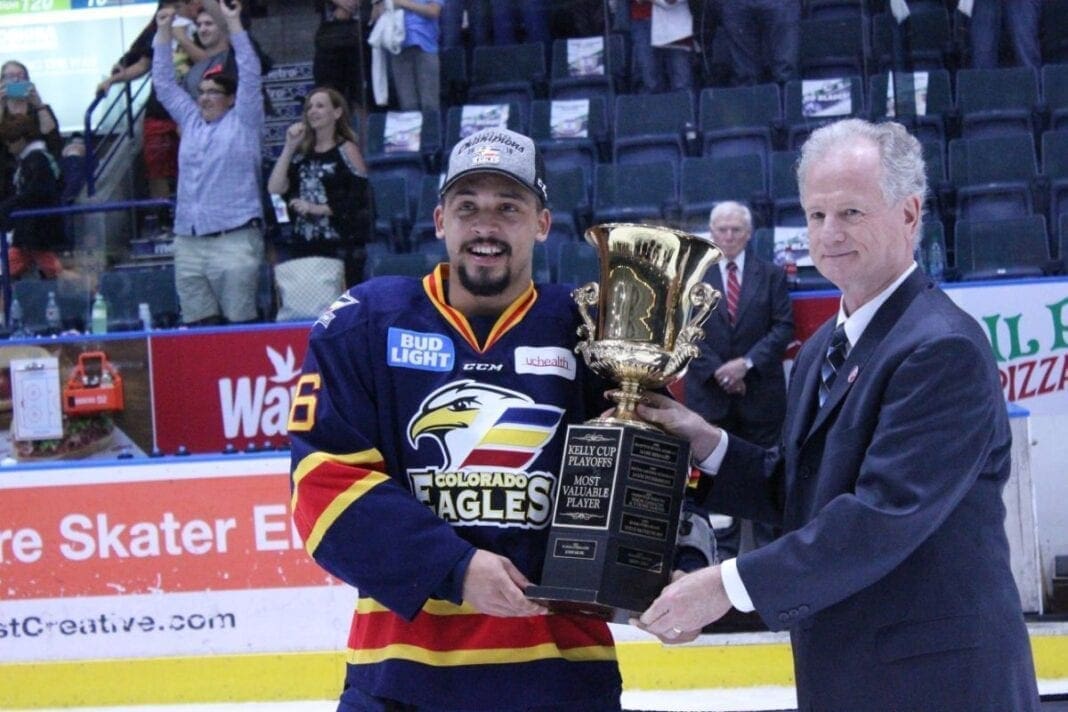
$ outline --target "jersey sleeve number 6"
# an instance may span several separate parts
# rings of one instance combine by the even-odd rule
[[[317,373],[302,374],[296,385],[287,427],[288,432],[308,432],[314,427],[316,407],[318,398],[318,394],[321,384],[321,376]]]

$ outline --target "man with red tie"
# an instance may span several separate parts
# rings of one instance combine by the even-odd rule
[[[786,392],[782,361],[783,355],[794,334],[793,316],[785,275],[780,267],[759,259],[746,248],[752,233],[752,219],[750,209],[739,202],[728,201],[717,204],[710,213],[711,237],[724,255],[718,266],[706,275],[706,280],[724,295],[723,300],[704,326],[706,337],[699,345],[701,353],[691,364],[684,382],[686,404],[706,419],[754,443],[771,447],[778,439],[786,409]],[[741,520],[718,516],[713,519],[720,558],[730,558],[740,553]],[[776,530],[769,525],[753,522],[753,541],[757,547],[775,538]]]

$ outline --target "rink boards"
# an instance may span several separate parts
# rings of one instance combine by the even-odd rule
[[[0,480],[0,709],[89,705],[329,699],[341,688],[345,639],[355,598],[353,590],[324,574],[304,552],[289,523],[288,457],[239,455],[225,458],[165,459],[142,464],[24,469],[4,472]],[[705,636],[688,646],[667,648],[628,626],[614,626],[626,688],[663,690],[793,684],[788,640],[784,634],[761,633]],[[1032,625],[1032,642],[1040,679],[1068,679],[1068,638],[1063,625]]]

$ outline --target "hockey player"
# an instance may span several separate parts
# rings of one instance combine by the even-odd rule
[[[436,235],[445,242],[449,259],[423,278],[380,277],[351,288],[314,324],[290,419],[294,519],[308,550],[325,570],[358,588],[360,596],[348,640],[348,670],[339,710],[519,710],[600,712],[620,709],[621,680],[609,626],[594,618],[551,613],[523,596],[524,587],[539,580],[566,425],[585,420],[603,411],[602,387],[573,353],[580,316],[566,286],[532,283],[533,246],[547,237],[551,221],[540,158],[528,136],[491,128],[462,139],[452,151],[435,218]]]

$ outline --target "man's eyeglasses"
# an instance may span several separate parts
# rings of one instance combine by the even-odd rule
[[[207,89],[198,89],[198,96],[213,96],[211,97],[227,96],[226,92],[220,89],[212,88]]]

